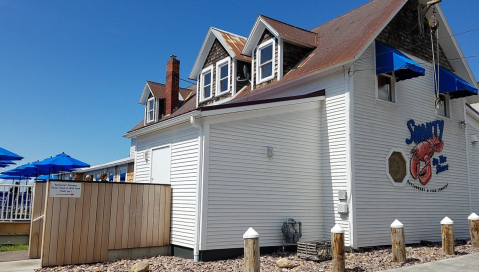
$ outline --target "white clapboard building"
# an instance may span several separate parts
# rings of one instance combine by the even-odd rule
[[[135,164],[134,181],[141,183],[163,183],[172,185],[171,242],[175,255],[189,254],[197,259],[207,260],[242,253],[242,234],[251,226],[259,233],[261,248],[282,246],[281,224],[290,217],[302,222],[302,241],[330,239],[330,230],[337,222],[345,231],[346,245],[355,248],[391,244],[390,225],[396,218],[406,226],[406,243],[417,243],[421,240],[440,241],[440,222],[446,215],[455,221],[455,238],[468,238],[467,216],[472,212],[479,212],[479,114],[471,105],[478,102],[477,83],[440,7],[429,7],[424,0],[381,0],[368,3],[329,22],[316,22],[320,26],[307,30],[259,14],[248,36],[244,37],[214,28],[209,29],[189,77],[197,81],[197,87],[179,88],[179,60],[174,56],[168,61],[166,82],[153,91],[148,81],[139,102],[146,107],[144,119],[124,135],[131,139]],[[433,16],[439,24],[431,34],[428,21]],[[425,14],[418,23],[418,14]]]

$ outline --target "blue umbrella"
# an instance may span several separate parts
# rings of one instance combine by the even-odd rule
[[[2,174],[1,176],[0,174],[0,179],[4,179],[8,180],[6,179],[19,180],[19,182],[22,178],[22,176],[12,175]],[[25,179],[24,176],[23,179]]]
[[[0,174],[11,175],[16,175],[17,173],[18,172],[14,170],[16,169],[12,169],[5,171]]]
[[[48,158],[40,162],[36,162],[32,164],[40,168],[47,168],[51,171],[55,171],[60,172],[68,171],[66,172],[72,171],[73,168],[83,168],[90,167],[90,165],[88,164],[73,158],[63,152],[62,153],[55,156],[56,157]]]
[[[45,181],[49,179],[51,179],[53,178],[49,175],[42,175],[34,179],[36,180]]]
[[[23,159],[23,157],[7,150],[0,147],[0,160],[19,160]]]
[[[35,177],[39,175],[45,174],[45,171],[42,171],[42,169],[38,168],[34,165],[30,163],[18,167],[12,170],[19,174],[19,175],[29,177]]]
[[[27,165],[24,165],[20,166],[10,170],[2,172],[3,175],[1,176],[6,177],[11,177],[9,178],[3,178],[6,179],[27,179],[28,181],[29,177],[31,177],[35,175],[33,171],[31,170],[31,166]]]
[[[0,160],[0,164],[8,164],[15,165],[16,163],[10,160]]]

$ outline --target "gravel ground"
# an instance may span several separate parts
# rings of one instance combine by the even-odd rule
[[[416,245],[408,249],[407,260],[405,264],[393,263],[391,260],[391,251],[390,247],[378,247],[362,253],[346,253],[346,271],[376,271],[415,265],[455,257],[443,255],[440,243],[429,243],[426,246]],[[176,257],[160,256],[147,259],[150,265],[150,271],[180,272],[233,271],[244,271],[242,257],[225,261],[205,262],[194,263],[192,260],[188,260]],[[283,254],[279,252],[278,253],[261,256],[261,271],[281,272],[292,271],[296,272],[329,271],[331,267],[331,261],[320,262],[306,261],[298,258],[295,253],[289,253]],[[44,268],[36,270],[38,272],[57,271],[76,272],[91,271],[95,272],[106,271],[110,272],[117,271],[129,271],[133,265],[143,259],[137,259],[135,260],[124,260],[86,265],[73,266],[75,265],[48,268]],[[478,252],[479,248],[472,248],[468,241],[456,241],[455,251],[457,256]],[[276,266],[276,261],[285,256],[297,266],[291,269],[281,269]]]

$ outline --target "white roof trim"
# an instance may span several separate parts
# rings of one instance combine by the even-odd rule
[[[206,59],[215,39],[219,41],[228,53],[230,57],[235,58],[235,54],[231,50],[223,37],[220,32],[226,33],[242,38],[246,38],[236,34],[219,29],[218,28],[210,27],[204,41],[191,72],[190,71],[189,79],[196,80],[198,75],[201,71],[203,69],[203,65]]]
[[[128,138],[136,138],[139,136],[145,135],[159,130],[177,125],[185,122],[189,122],[191,116],[199,116],[201,113],[195,110],[195,111],[190,112],[159,122],[152,125],[147,126],[124,134],[123,137]]]
[[[262,109],[266,109],[279,107],[306,103],[325,100],[325,96],[310,97],[308,98],[295,99],[282,101],[263,103],[258,104],[248,105],[233,107],[219,109],[204,111],[201,114],[202,117],[206,117],[210,116],[227,114],[255,110]]]
[[[93,166],[92,166],[88,168],[77,169],[76,173],[82,173],[94,171],[96,170],[103,169],[120,165],[127,164],[133,162],[134,162],[134,157],[130,157],[126,158],[114,161],[99,165]]]
[[[139,103],[140,104],[146,105],[146,104],[148,100],[149,95],[151,92],[151,90],[148,84],[148,82],[147,81],[143,90],[140,98]]]
[[[247,40],[243,49],[241,53],[248,56],[252,56],[252,53],[255,48],[265,29],[269,29],[267,30],[272,33],[275,37],[279,37],[279,33],[275,30],[259,15]]]

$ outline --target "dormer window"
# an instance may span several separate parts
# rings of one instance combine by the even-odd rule
[[[200,97],[201,101],[207,100],[208,99],[212,97],[212,82],[213,66],[210,66],[202,70],[201,77],[201,95]]]
[[[257,53],[257,73],[258,77],[257,79],[258,83],[261,83],[270,80],[274,78],[274,71],[273,73],[274,65],[274,54],[275,50],[274,39],[270,39],[270,40],[259,45]]]
[[[154,108],[155,110],[155,98],[153,97],[149,99],[147,103],[147,122],[153,122],[155,119]]]
[[[230,58],[228,57],[216,63],[216,94],[217,96],[229,92],[230,88],[229,80],[230,70]]]

